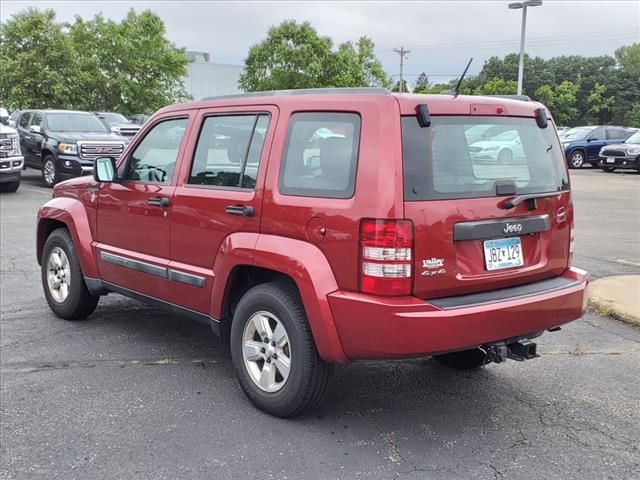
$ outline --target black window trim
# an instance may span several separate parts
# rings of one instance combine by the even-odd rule
[[[256,176],[256,181],[261,169],[262,159],[269,129],[272,128],[272,116],[270,111],[235,111],[230,113],[218,112],[203,115],[194,149],[191,153],[190,164],[186,182],[181,186],[185,188],[193,188],[213,190],[239,191],[248,192],[254,192],[258,188],[242,187],[242,183],[247,160],[255,132],[256,127],[260,116],[267,116],[269,121],[262,148]],[[244,158],[241,163],[241,168],[239,182],[239,186],[224,186],[201,184],[195,184],[189,183],[201,134],[207,119],[214,117],[229,117],[232,116],[255,116],[252,132],[245,153]]]
[[[180,158],[180,152],[183,147],[183,143],[187,137],[187,136],[191,121],[190,115],[186,114],[180,114],[178,115],[159,118],[149,127],[141,138],[137,139],[136,143],[132,145],[126,157],[122,156],[122,162],[116,165],[116,170],[119,171],[120,167],[124,167],[124,176],[127,174],[132,155],[148,135],[154,130],[156,126],[167,121],[186,119],[187,123],[184,133],[179,145],[176,160],[176,167]],[[168,186],[173,185],[175,176],[176,175],[172,175],[172,180],[168,183],[153,183],[140,180],[133,180],[123,177],[120,181],[128,183],[137,184],[151,185]],[[174,167],[174,173],[178,171]],[[125,144],[125,149],[128,147]]]
[[[287,125],[287,131],[279,167],[277,188],[280,195],[290,197],[314,198],[336,200],[352,200],[355,196],[356,191],[362,138],[362,116],[360,112],[352,110],[317,109],[311,110],[295,110],[290,113]],[[296,114],[302,113],[323,114],[328,115],[332,114],[343,115],[356,115],[359,121],[357,135],[357,142],[354,141],[354,149],[355,161],[353,167],[353,192],[349,197],[340,196],[326,195],[331,191],[324,189],[304,189],[304,193],[295,193],[295,188],[288,188],[284,186],[284,172],[286,164],[286,158],[292,133],[292,120]]]

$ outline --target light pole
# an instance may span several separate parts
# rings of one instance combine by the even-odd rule
[[[527,7],[542,6],[542,0],[524,0],[526,1],[510,3],[508,6],[509,9],[522,9],[521,39],[520,44],[520,53],[518,71],[517,94],[522,95],[523,74],[524,64],[524,49],[526,25],[526,21]]]

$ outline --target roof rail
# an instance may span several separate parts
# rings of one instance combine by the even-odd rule
[[[236,94],[209,97],[201,99],[204,101],[223,99],[258,97],[281,96],[295,95],[334,94],[366,94],[391,95],[388,89],[380,87],[342,87],[340,88],[319,88],[301,89],[277,90]]]
[[[526,101],[531,101],[531,98],[525,95],[514,95],[502,94],[488,95],[483,94],[477,96],[493,97],[509,99],[515,100]],[[443,95],[453,95],[456,93],[452,90],[447,90],[449,91],[444,91],[439,94]]]

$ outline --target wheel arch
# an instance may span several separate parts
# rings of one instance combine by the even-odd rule
[[[223,319],[222,336],[228,329],[233,309],[243,294],[252,286],[269,281],[279,281],[290,282],[296,288],[307,316],[319,354],[327,362],[345,364],[350,362],[342,347],[328,302],[327,295],[339,289],[327,259],[317,246],[300,240],[269,235],[239,233],[230,235],[223,243],[214,266],[215,279],[225,279],[215,286],[212,295],[212,317]]]

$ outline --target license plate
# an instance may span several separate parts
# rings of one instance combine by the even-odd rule
[[[615,163],[615,158],[609,157],[606,159],[607,164],[608,163]]]
[[[484,242],[484,252],[486,269],[490,271],[509,268],[522,266],[524,264],[520,237],[503,239],[489,240]]]

